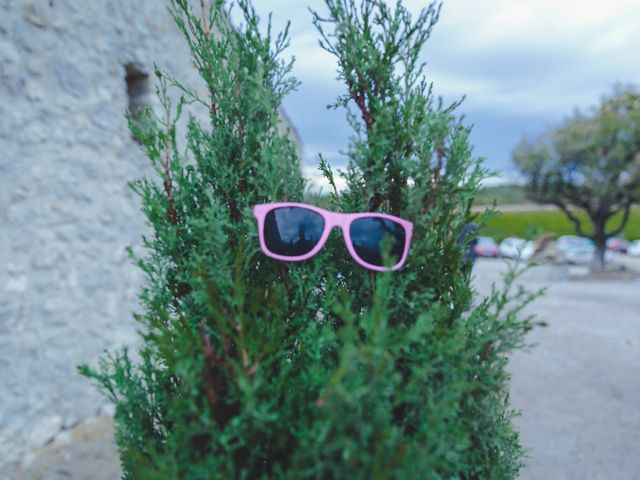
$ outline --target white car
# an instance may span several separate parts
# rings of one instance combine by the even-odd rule
[[[503,239],[499,246],[499,252],[502,257],[520,260],[527,260],[531,258],[535,250],[535,247],[533,243],[519,238],[510,237]]]
[[[555,246],[559,259],[570,264],[587,264],[592,262],[595,254],[595,246],[592,240],[587,238],[570,235],[565,235],[558,238]]]
[[[633,256],[640,256],[640,240],[636,240],[632,242],[628,246],[627,250],[627,254]]]
[[[588,238],[570,235],[565,235],[558,238],[555,247],[558,254],[559,260],[578,265],[579,264],[584,265],[592,263],[594,259],[596,248],[594,242]],[[611,262],[611,252],[606,251],[604,258],[605,262]]]

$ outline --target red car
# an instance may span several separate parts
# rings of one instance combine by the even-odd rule
[[[626,253],[629,246],[629,242],[625,239],[614,237],[610,237],[607,241],[606,245],[609,250],[616,252],[622,253]]]
[[[499,258],[499,251],[498,246],[494,239],[490,237],[486,237],[480,236],[474,248],[474,253],[480,257],[484,257]]]

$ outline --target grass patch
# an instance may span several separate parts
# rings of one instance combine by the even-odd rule
[[[490,219],[485,227],[481,230],[481,234],[490,236],[499,241],[506,237],[512,236],[533,239],[545,234],[568,235],[575,235],[575,230],[572,224],[561,211],[524,211],[522,212],[503,212]],[[630,218],[624,231],[621,236],[629,240],[640,239],[640,208],[634,208],[631,213]],[[586,215],[582,212],[577,212],[576,216],[581,219],[585,230],[591,232],[591,227]],[[608,222],[609,231],[619,225],[621,214],[617,214]]]
[[[575,230],[573,225],[562,212],[553,210],[547,211],[501,212],[489,220],[488,224],[480,231],[481,235],[492,236],[497,242],[507,237],[516,237],[534,239],[546,234],[565,235],[575,235]],[[505,185],[497,187],[485,188],[480,191],[474,203],[478,205],[491,204],[495,198],[499,205],[526,203],[523,189],[518,186]],[[628,240],[640,239],[640,208],[634,208],[622,236]],[[315,193],[307,193],[305,201],[309,203],[330,210],[330,200],[328,195],[322,195]],[[591,231],[591,227],[587,217],[583,212],[579,211],[576,214],[583,224],[585,230]],[[608,225],[608,230],[611,230],[619,225],[621,213],[612,218]]]

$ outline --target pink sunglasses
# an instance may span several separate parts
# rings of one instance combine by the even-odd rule
[[[301,261],[311,258],[321,250],[334,227],[341,227],[347,249],[356,262],[366,268],[377,271],[397,270],[405,263],[411,241],[413,226],[411,222],[391,215],[379,213],[352,213],[348,214],[331,212],[308,204],[283,202],[279,203],[262,204],[254,206],[253,213],[257,219],[260,245],[263,252],[271,258],[286,261]],[[388,243],[390,258],[396,261],[391,266],[385,265],[382,252],[384,243]]]

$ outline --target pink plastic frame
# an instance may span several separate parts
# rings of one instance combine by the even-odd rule
[[[275,259],[285,261],[304,261],[316,255],[324,246],[333,228],[337,227],[341,228],[348,252],[357,263],[366,268],[377,271],[398,270],[404,265],[409,251],[413,230],[413,223],[392,215],[372,212],[356,213],[341,213],[331,212],[308,204],[291,202],[281,202],[279,203],[260,204],[253,207],[253,213],[257,220],[260,246],[264,254]],[[276,208],[299,207],[312,211],[321,215],[325,222],[324,230],[316,246],[308,253],[298,256],[284,256],[270,252],[266,245],[264,235],[264,224],[267,213]],[[354,249],[350,235],[350,225],[352,221],[361,218],[370,218],[372,217],[383,218],[399,223],[405,230],[405,243],[402,256],[399,262],[390,268],[374,265],[366,262],[359,257]]]

